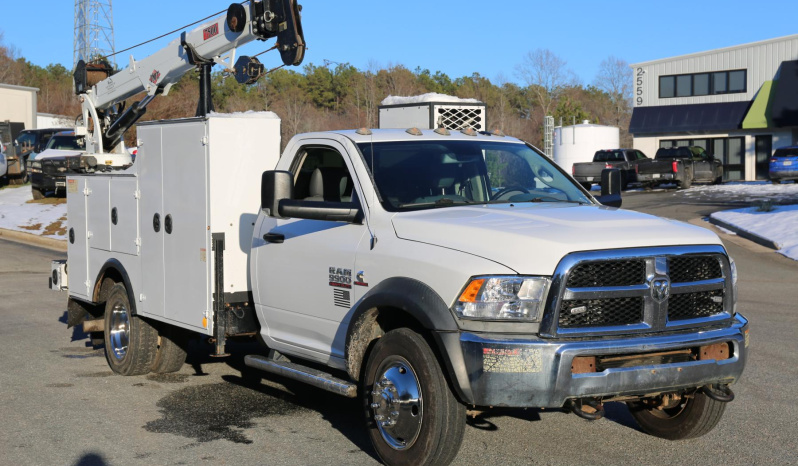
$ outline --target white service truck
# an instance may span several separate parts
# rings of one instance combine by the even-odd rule
[[[736,311],[736,269],[718,237],[706,229],[602,205],[599,199],[618,206],[618,171],[607,171],[602,186],[607,197],[594,198],[534,147],[500,133],[416,129],[336,131],[296,135],[280,157],[280,120],[273,113],[206,114],[190,119],[139,123],[137,160],[125,170],[68,177],[68,263],[54,261],[51,288],[69,291],[68,321],[105,343],[107,364],[121,376],[177,371],[185,361],[188,336],[202,334],[214,341],[214,355],[224,355],[227,337],[260,336],[269,356],[247,355],[246,365],[363,401],[368,432],[378,456],[388,464],[447,464],[456,456],[463,437],[467,408],[506,407],[566,408],[586,419],[600,419],[606,401],[626,402],[643,431],[672,440],[696,437],[714,429],[733,395],[729,387],[741,377],[748,354],[748,321]]]

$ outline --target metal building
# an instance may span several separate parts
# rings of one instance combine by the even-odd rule
[[[29,87],[5,84],[0,84],[0,122],[4,122],[17,123],[21,128],[26,129],[37,128],[37,96],[38,88]],[[7,139],[6,143],[11,142]]]
[[[634,84],[634,108],[629,131],[633,134],[635,148],[653,156],[658,148],[688,145],[701,146],[725,163],[725,180],[746,180],[767,179],[769,157],[776,148],[794,144],[798,139],[798,34],[780,38],[664,59],[632,64]]]

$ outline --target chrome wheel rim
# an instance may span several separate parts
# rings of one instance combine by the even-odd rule
[[[371,406],[373,420],[383,438],[390,447],[396,450],[403,450],[412,446],[418,438],[422,426],[423,412],[423,402],[421,389],[415,372],[407,360],[398,356],[393,356],[383,361],[376,374],[376,379],[371,392]]]
[[[111,311],[109,330],[109,341],[111,353],[117,361],[121,361],[126,356],[129,344],[129,336],[130,326],[128,310],[124,304],[116,304]]]

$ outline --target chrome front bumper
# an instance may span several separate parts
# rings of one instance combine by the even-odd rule
[[[466,371],[455,374],[459,393],[466,403],[481,406],[534,407],[561,407],[569,398],[639,395],[696,387],[714,383],[734,383],[740,378],[746,362],[748,349],[748,321],[738,313],[730,327],[718,329],[659,335],[642,335],[631,338],[607,338],[592,340],[547,340],[527,337],[515,339],[504,335],[467,333],[439,335],[449,351],[460,349]],[[573,373],[571,365],[576,356],[616,356],[667,351],[704,346],[724,342],[731,343],[732,353],[727,360],[698,360],[685,362],[606,369],[596,373]],[[454,338],[458,338],[459,348],[455,348]]]

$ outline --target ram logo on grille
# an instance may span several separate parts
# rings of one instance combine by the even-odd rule
[[[656,278],[651,281],[651,285],[652,297],[656,302],[661,303],[668,299],[670,295],[670,281],[666,278]]]

